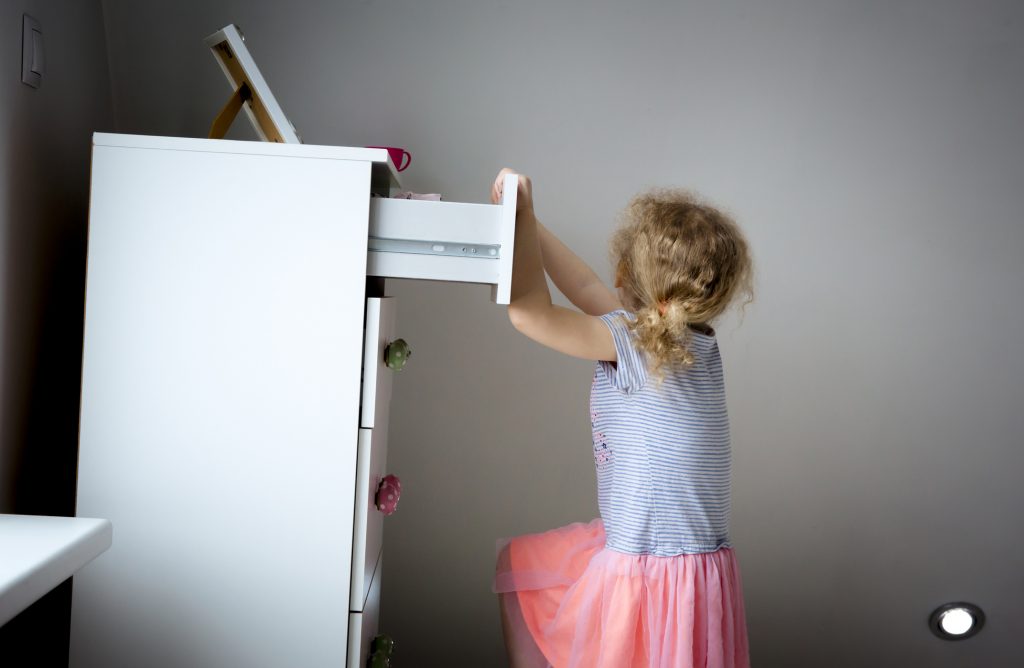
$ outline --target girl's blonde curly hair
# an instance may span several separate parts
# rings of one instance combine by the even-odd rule
[[[622,289],[625,307],[636,314],[636,321],[626,321],[636,335],[639,347],[645,352],[650,368],[660,379],[667,368],[691,365],[694,360],[688,346],[691,325],[708,326],[739,297],[745,297],[744,305],[753,301],[752,260],[745,236],[731,217],[707,203],[693,191],[679,189],[655,189],[636,196],[624,211],[622,224],[611,241],[611,257],[617,272],[617,283]]]

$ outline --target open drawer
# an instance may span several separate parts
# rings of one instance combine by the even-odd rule
[[[496,205],[379,198],[372,198],[370,204],[367,274],[373,276],[492,284],[492,300],[499,304],[509,304],[512,271],[518,177],[514,174],[505,176],[502,202]]]

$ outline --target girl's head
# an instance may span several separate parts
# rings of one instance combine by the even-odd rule
[[[623,224],[612,239],[611,252],[624,305],[637,315],[632,326],[653,370],[692,363],[692,356],[687,346],[690,326],[708,326],[740,296],[752,300],[752,262],[747,243],[740,229],[729,216],[703,201],[691,191],[659,189],[640,194],[632,200],[625,211]]]

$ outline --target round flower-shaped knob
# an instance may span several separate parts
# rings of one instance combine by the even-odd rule
[[[380,482],[375,497],[375,505],[385,516],[393,514],[397,508],[398,503],[401,491],[401,485],[398,477],[390,474],[385,476]]]
[[[411,355],[411,350],[407,342],[403,339],[396,339],[390,343],[385,347],[384,356],[386,365],[392,370],[401,371]]]

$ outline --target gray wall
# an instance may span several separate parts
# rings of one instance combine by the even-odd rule
[[[734,538],[744,571],[753,657],[757,666],[1004,666],[1024,663],[1020,532],[1024,363],[1020,354],[1023,228],[1021,224],[1023,9],[1018,2],[779,0],[763,2],[392,2],[149,2],[105,0],[117,126],[124,132],[202,136],[229,91],[200,38],[231,21],[240,25],[265,76],[307,143],[404,145],[414,154],[404,185],[453,200],[482,201],[498,168],[509,164],[534,176],[540,217],[607,276],[605,240],[629,195],[649,185],[688,184],[729,207],[748,231],[759,263],[758,298],[739,327],[735,319],[721,324],[735,442]],[[501,665],[500,635],[490,583],[494,538],[592,517],[596,511],[586,408],[590,365],[546,351],[516,335],[483,287],[396,282],[390,288],[402,301],[399,326],[417,353],[395,386],[389,467],[403,478],[406,497],[387,529],[382,626],[398,639],[398,665]],[[941,643],[927,632],[926,617],[939,603],[974,600],[990,615],[984,633],[965,643]],[[243,126],[231,136],[254,138]]]
[[[92,131],[112,128],[113,122],[102,11],[98,0],[1,0],[0,5],[0,203],[0,513],[73,515],[75,488],[90,141]],[[36,666],[66,661],[70,588],[65,584],[0,630],[0,662],[31,648]],[[27,13],[42,22],[46,70],[40,90],[21,84],[22,14]]]

